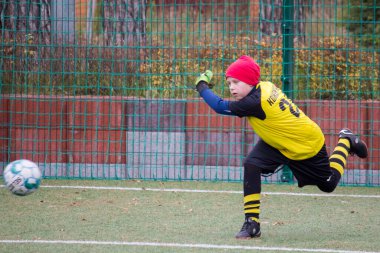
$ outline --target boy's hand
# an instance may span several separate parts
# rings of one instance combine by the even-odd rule
[[[195,85],[196,85],[196,89],[199,93],[205,89],[206,88],[210,88],[210,90],[213,86],[210,82],[212,78],[213,74],[211,70],[207,70],[199,76],[196,80]]]
[[[201,81],[203,81],[207,83],[207,84],[210,83],[210,82],[212,78],[213,74],[211,70],[207,70],[199,76],[196,80],[196,85]]]

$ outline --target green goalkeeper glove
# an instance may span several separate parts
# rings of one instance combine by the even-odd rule
[[[196,89],[200,94],[204,89],[208,88],[212,89],[212,88],[214,85],[210,83],[210,82],[212,78],[213,74],[211,70],[207,70],[199,76],[196,80],[195,85],[196,85]]]

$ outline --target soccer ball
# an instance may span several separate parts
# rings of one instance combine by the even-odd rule
[[[6,187],[15,195],[24,196],[32,193],[37,190],[41,182],[41,172],[38,166],[34,162],[27,160],[23,159],[21,160],[17,160],[10,163],[6,166],[3,172],[3,176]]]

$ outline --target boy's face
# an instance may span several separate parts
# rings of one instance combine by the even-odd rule
[[[237,79],[232,77],[229,77],[225,80],[227,80],[227,84],[229,85],[229,89],[232,96],[237,100],[239,100],[243,98],[248,95],[253,88],[254,87],[250,85]]]

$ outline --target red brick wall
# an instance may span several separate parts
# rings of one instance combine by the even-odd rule
[[[180,131],[185,132],[186,152],[192,155],[186,158],[186,164],[197,164],[231,166],[241,166],[241,157],[247,153],[252,146],[252,132],[246,121],[237,117],[232,117],[217,115],[202,101],[198,99],[179,102],[173,101],[165,105],[157,101],[152,104],[149,100],[126,98],[94,97],[87,96],[73,97],[25,96],[21,97],[3,96],[0,102],[0,161],[6,161],[24,158],[43,163],[72,163],[123,164],[127,163],[126,144],[126,133],[131,127],[143,132],[148,126],[150,131]],[[309,100],[296,102],[302,110],[318,123],[324,131],[329,153],[337,142],[337,132],[345,126],[359,132],[370,148],[369,158],[364,160],[354,159],[349,159],[348,168],[372,169],[376,170],[380,169],[380,101],[331,101]],[[138,117],[145,113],[149,113],[150,118]],[[155,112],[160,115],[154,118]]]
[[[0,161],[14,160],[22,157],[36,162],[59,163],[122,163],[126,162],[125,134],[123,129],[125,113],[123,101],[105,98],[93,98],[87,97],[75,98],[59,97],[26,96],[22,97],[3,97],[0,104],[0,114],[1,118],[0,129]]]

